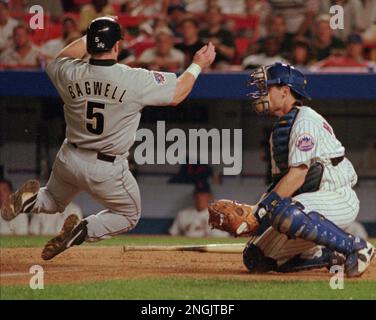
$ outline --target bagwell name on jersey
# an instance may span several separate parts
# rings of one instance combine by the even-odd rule
[[[123,88],[120,88],[116,85],[108,82],[104,82],[93,80],[89,80],[85,81],[80,81],[74,82],[68,85],[67,89],[72,99],[75,99],[83,97],[93,96],[97,97],[110,99],[118,101],[119,103],[123,103],[123,100],[127,90]]]

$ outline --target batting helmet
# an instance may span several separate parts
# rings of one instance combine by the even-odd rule
[[[259,99],[259,98],[268,94],[268,87],[274,85],[286,85],[290,87],[292,91],[300,96],[309,99],[311,98],[305,90],[307,82],[306,77],[299,71],[292,66],[279,62],[277,62],[272,65],[267,66],[259,68],[251,74],[249,82],[250,86],[255,86],[249,96],[254,99]]]
[[[89,54],[95,53],[99,53],[108,51],[112,49],[116,42],[122,39],[122,35],[120,26],[116,20],[110,17],[100,17],[92,21],[88,27],[87,32],[87,50]]]

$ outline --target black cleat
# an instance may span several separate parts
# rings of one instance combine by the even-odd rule
[[[87,234],[87,220],[80,220],[77,215],[73,214],[66,218],[63,226],[61,231],[59,235],[49,241],[45,246],[42,252],[41,257],[45,260],[49,260],[53,258],[57,255],[74,245],[79,245],[85,241]]]

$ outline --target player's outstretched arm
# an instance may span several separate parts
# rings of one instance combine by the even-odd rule
[[[170,105],[175,106],[177,105],[185,99],[191,91],[196,80],[201,70],[206,68],[210,66],[213,62],[215,58],[216,54],[214,45],[210,41],[209,44],[203,47],[197,51],[193,59],[193,62],[182,75],[178,77],[174,97]]]
[[[56,58],[61,58],[66,57],[75,59],[79,59],[83,57],[86,53],[86,36],[81,37],[81,38],[74,41],[64,48],[62,50],[57,56]]]

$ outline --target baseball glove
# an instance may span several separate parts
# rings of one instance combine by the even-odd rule
[[[254,214],[256,207],[251,205],[238,203],[235,201],[222,199],[215,202],[208,206],[209,216],[209,224],[214,228],[222,230],[227,232],[234,236],[247,235],[254,233],[259,228],[259,223],[257,219]]]

